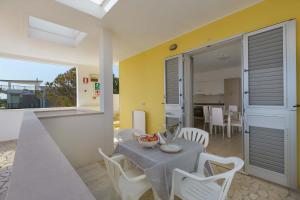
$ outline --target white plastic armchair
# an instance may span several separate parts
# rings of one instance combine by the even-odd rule
[[[121,196],[122,200],[137,200],[147,191],[151,188],[151,187],[150,183],[146,180],[146,175],[142,173],[135,168],[130,169],[126,169],[126,163],[127,161],[125,156],[123,155],[119,155],[111,157],[111,158],[104,154],[100,147],[98,150],[100,154],[103,158],[106,166],[108,175],[112,182],[115,190]]]
[[[190,141],[196,142],[203,145],[204,149],[205,148],[208,146],[209,140],[209,133],[203,130],[195,128],[191,128],[187,127],[181,129],[180,132],[177,137],[179,138],[183,138]]]
[[[175,195],[179,197],[184,200],[225,200],[235,173],[243,167],[244,163],[240,158],[234,157],[229,157],[225,158],[206,153],[201,153],[199,160],[198,167],[197,171],[193,173],[189,173],[179,169],[175,169],[173,172],[172,183],[172,188],[171,193],[170,200],[174,200]],[[234,164],[234,168],[226,172],[215,175],[209,176],[205,176],[205,164],[207,161],[211,161],[223,164]]]

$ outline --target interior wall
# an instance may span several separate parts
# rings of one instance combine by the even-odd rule
[[[237,67],[235,67],[223,69],[220,67],[220,69],[216,70],[208,71],[204,72],[200,72],[200,68],[198,71],[193,74],[193,103],[214,103],[223,104],[225,99],[225,95],[227,96],[229,94],[225,94],[224,87],[225,87],[225,79],[238,78],[242,77],[241,76],[241,66]],[[196,67],[202,67],[200,66],[194,66],[194,72]]]
[[[236,78],[241,77],[241,65],[240,67],[236,67],[224,69],[220,68],[219,70],[215,70],[206,72],[200,72],[194,73],[193,88],[193,94],[195,95],[200,94],[209,95],[213,95],[224,94],[224,80],[230,78]],[[194,66],[194,70],[195,68],[196,67],[201,67],[199,66]]]
[[[131,110],[140,109],[147,111],[147,126],[148,132],[156,132],[164,123],[164,107],[162,103],[164,99],[164,59],[199,47],[237,35],[250,32],[288,20],[293,19],[299,22],[300,18],[300,1],[296,0],[288,0],[284,1],[276,0],[266,0],[261,3],[255,5],[251,7],[240,11],[199,28],[191,32],[178,37],[139,54],[129,58],[120,62],[120,122],[122,128],[131,127]],[[300,63],[298,62],[300,58],[300,35],[297,33],[297,76],[299,78],[300,68]],[[300,137],[298,137],[298,174],[300,171]],[[179,47],[174,51],[169,51],[169,46],[175,43]],[[298,97],[298,101],[300,101],[300,87],[297,87]],[[300,110],[298,110],[298,124],[300,124]],[[300,29],[299,23],[296,31],[299,33]],[[300,186],[300,176],[298,176],[298,183]],[[297,77],[297,83],[299,84],[299,80]]]

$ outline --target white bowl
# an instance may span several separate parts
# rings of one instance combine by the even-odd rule
[[[142,141],[140,136],[138,139],[139,145],[140,143],[143,147],[148,148],[152,148],[158,144],[158,140],[154,141]]]

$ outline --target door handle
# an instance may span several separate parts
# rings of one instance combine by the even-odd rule
[[[250,132],[246,130],[245,129],[245,134],[250,134]]]
[[[296,105],[292,106],[295,108],[300,107],[300,104],[298,104]]]

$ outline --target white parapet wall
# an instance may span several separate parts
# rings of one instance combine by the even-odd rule
[[[19,137],[19,133],[23,118],[23,111],[17,110],[2,110],[4,111],[0,111],[0,142],[6,141],[15,140]]]
[[[75,168],[81,167],[97,161],[102,159],[97,151],[100,146],[108,155],[112,154],[113,148],[113,134],[106,127],[104,117],[103,113],[92,112],[87,114],[82,113],[71,115],[59,116],[57,115],[52,117],[51,114],[47,116],[41,116],[37,115],[43,125],[64,154],[73,166]]]
[[[25,111],[23,117],[22,124],[19,133],[17,148],[11,175],[9,179],[9,186],[5,200],[52,200],[56,199],[89,200],[96,200],[93,196],[69,162],[63,154],[57,144],[53,140],[43,126],[40,121],[32,111]],[[84,150],[84,146],[80,148]]]
[[[111,130],[111,125],[105,124],[105,115],[100,112],[92,110],[87,110],[72,108],[64,110],[57,109],[57,110],[52,109],[42,111],[39,109],[35,113],[39,120],[63,153],[70,162],[74,168],[84,166],[102,159],[98,153],[98,148],[101,147],[109,156],[113,151],[113,133]],[[4,111],[0,111],[0,142],[18,139],[22,124],[24,121],[23,116],[26,111],[31,112],[28,110],[8,110]]]

